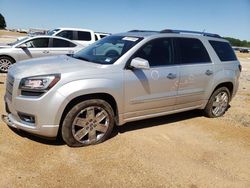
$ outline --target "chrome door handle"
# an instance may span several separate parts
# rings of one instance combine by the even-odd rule
[[[213,74],[213,71],[209,70],[206,70],[205,74],[208,75],[208,76]]]
[[[44,50],[44,51],[42,52],[46,54],[50,52],[48,50]]]
[[[176,78],[176,74],[170,73],[167,75],[167,78],[171,79],[175,79]]]

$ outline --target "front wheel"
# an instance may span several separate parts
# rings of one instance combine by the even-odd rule
[[[0,72],[5,73],[7,73],[10,66],[14,63],[16,62],[11,58],[7,56],[1,56],[0,59]]]
[[[230,94],[229,90],[225,87],[221,87],[214,91],[207,104],[204,110],[206,116],[209,117],[214,118],[222,116],[226,111],[228,108],[229,104]]]
[[[114,114],[113,110],[110,105],[106,101],[98,99],[90,99],[92,100],[87,100],[79,103],[74,106],[67,114],[63,122],[62,127],[62,137],[68,146],[75,147],[91,145],[100,143],[106,140],[110,135],[113,129],[114,125]]]

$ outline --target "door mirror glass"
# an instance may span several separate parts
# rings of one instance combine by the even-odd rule
[[[130,64],[130,67],[137,69],[148,69],[150,68],[149,63],[147,60],[137,57],[133,59],[132,60]]]

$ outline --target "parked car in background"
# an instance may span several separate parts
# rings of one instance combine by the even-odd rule
[[[51,30],[46,34],[53,36],[58,36],[66,38],[74,41],[79,43],[85,47],[106,36],[110,34],[106,33],[98,33],[100,32],[95,33],[93,30],[77,28],[57,28],[52,30]]]
[[[200,32],[172,30],[164,30],[160,32],[135,31],[108,36],[73,55],[72,57],[64,56],[43,58],[31,60],[11,66],[7,76],[5,100],[7,116],[1,117],[9,126],[46,137],[56,137],[59,133],[69,146],[85,146],[102,142],[110,136],[114,125],[122,125],[128,122],[165,115],[195,109],[201,109],[207,117],[215,118],[223,115],[228,108],[230,102],[237,92],[241,67],[240,63],[228,41],[215,34]]]
[[[83,48],[83,46],[78,43],[69,40],[61,37],[51,36],[36,36],[34,37],[27,37],[5,46],[1,46],[0,49],[0,71],[3,72],[7,72],[10,66],[16,62],[19,61],[31,58],[35,58],[39,57],[56,55],[69,54],[73,54]]]
[[[245,48],[241,48],[239,51],[242,53],[249,53],[249,50]]]

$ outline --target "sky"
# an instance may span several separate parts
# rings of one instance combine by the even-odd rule
[[[246,40],[250,41],[250,0],[0,0],[0,12],[5,18],[8,28],[24,28],[22,29],[36,28],[51,29],[59,27],[73,27],[91,29],[95,31],[100,31],[113,33],[117,33],[127,31],[134,29],[155,30],[174,29],[204,31],[218,34],[222,36],[234,37],[242,40]]]

